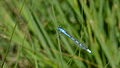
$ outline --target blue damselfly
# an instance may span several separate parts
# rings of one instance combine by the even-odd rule
[[[80,42],[76,39],[66,32],[66,30],[65,30],[61,27],[59,25],[58,30],[70,38],[74,41],[76,41],[74,42],[80,46],[78,47],[80,47],[84,49],[90,53],[92,52],[84,45],[84,44]]]

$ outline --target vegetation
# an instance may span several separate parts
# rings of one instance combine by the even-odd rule
[[[0,67],[3,68],[119,68],[120,66],[120,0],[0,0]],[[58,26],[62,26],[67,32],[76,38],[81,42],[85,44],[92,52],[91,54],[87,52],[87,51],[80,48],[69,38],[63,34],[58,31],[57,28]]]

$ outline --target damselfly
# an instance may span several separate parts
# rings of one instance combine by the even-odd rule
[[[79,46],[80,47],[84,49],[90,53],[92,52],[84,45],[84,44],[80,42],[69,34],[61,27],[59,25],[58,30],[70,38],[74,41],[75,41],[75,44],[76,42]]]

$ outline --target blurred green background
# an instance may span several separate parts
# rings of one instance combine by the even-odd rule
[[[0,67],[3,68],[120,68],[120,0],[0,0]],[[67,32],[85,44],[92,52],[91,54],[84,50],[80,48],[78,48],[76,44],[71,39],[67,37],[63,34],[58,31],[57,28],[58,26],[62,26]]]

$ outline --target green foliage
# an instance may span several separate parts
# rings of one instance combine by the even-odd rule
[[[0,62],[1,68],[94,68],[92,67],[99,68],[119,68],[120,66],[120,0],[0,0]],[[85,43],[92,52],[90,55],[87,51],[86,51],[80,48],[78,48],[76,44],[70,39],[64,35],[60,33],[57,29],[58,26],[62,26],[63,28],[67,30],[67,32],[82,42]]]

